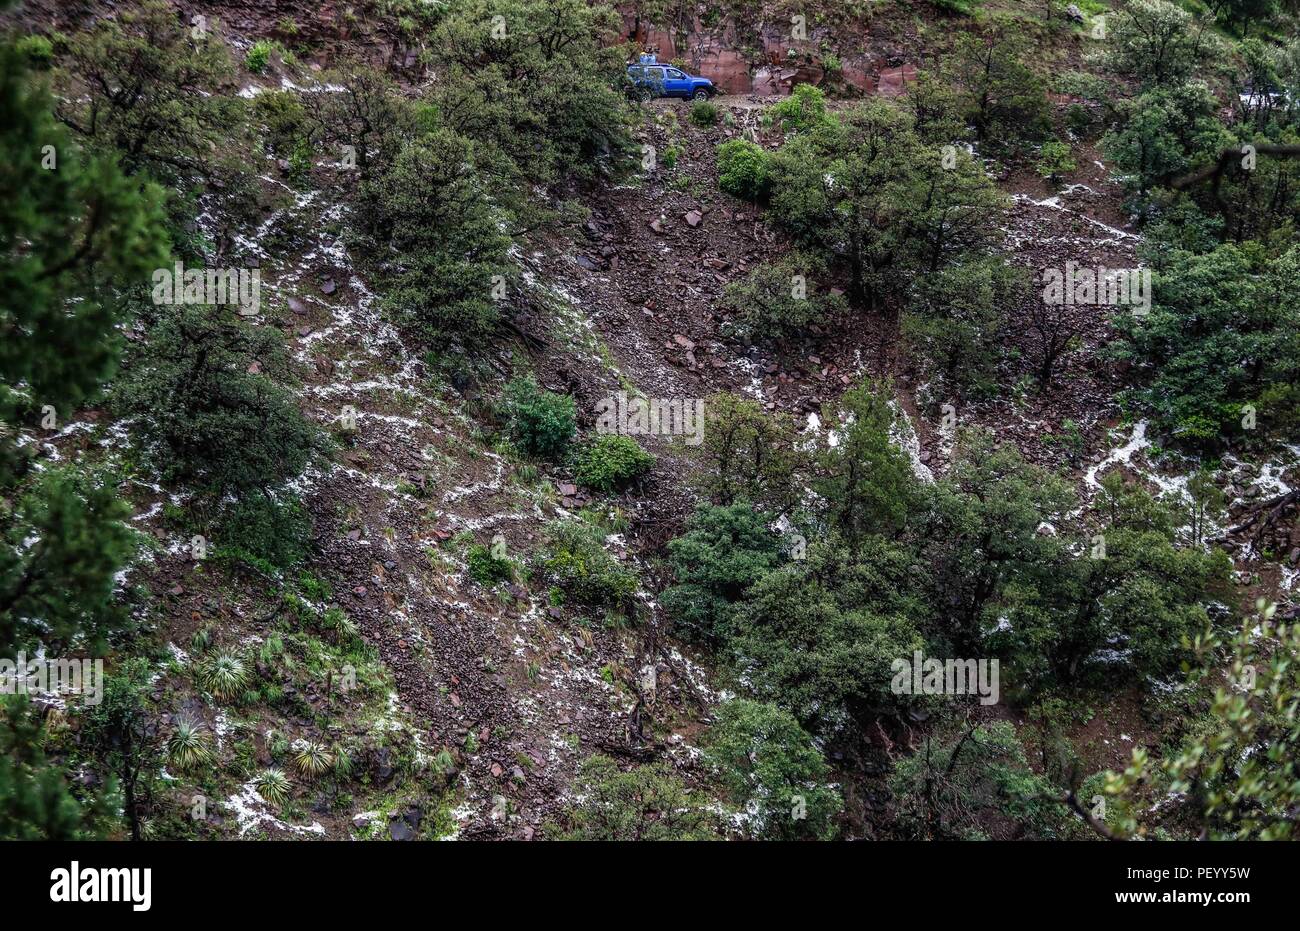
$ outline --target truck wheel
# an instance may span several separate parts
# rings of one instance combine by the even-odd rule
[[[693,99],[707,101],[711,96],[708,90],[703,88],[695,90],[693,95]]]

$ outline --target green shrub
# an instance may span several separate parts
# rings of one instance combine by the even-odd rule
[[[770,182],[769,176],[770,168],[768,154],[755,143],[740,138],[721,143],[717,150],[720,190],[749,201],[759,201],[766,196]]]
[[[806,84],[801,84],[795,87],[791,95],[775,104],[767,110],[766,117],[769,122],[784,131],[806,132],[826,123],[832,118],[828,116],[826,109],[825,94],[820,88]]]
[[[717,108],[714,104],[708,101],[700,100],[693,104],[689,112],[689,119],[697,126],[704,128],[715,125],[718,119]]]
[[[505,411],[507,435],[526,454],[543,458],[558,459],[565,453],[576,431],[576,405],[571,397],[543,390],[532,380],[516,379],[507,384],[505,392]]]
[[[263,570],[271,569],[286,570],[298,565],[307,557],[310,544],[311,519],[301,502],[293,497],[279,500],[254,492],[225,508],[219,518],[215,531],[218,556],[247,564]]]
[[[14,44],[15,50],[26,59],[31,66],[42,69],[49,67],[53,60],[54,52],[53,44],[47,37],[40,35],[29,35],[19,38]]]
[[[936,7],[946,12],[967,16],[974,16],[977,10],[982,6],[983,0],[933,0]]]
[[[606,434],[585,445],[580,453],[575,473],[578,483],[599,493],[609,493],[623,488],[648,471],[654,463],[655,457],[641,449],[638,443],[629,436]]]
[[[1037,172],[1043,177],[1054,181],[1059,179],[1061,175],[1067,174],[1075,170],[1076,164],[1069,146],[1058,140],[1051,140],[1046,142],[1041,146],[1039,159],[1036,166]]]
[[[470,576],[481,585],[490,586],[498,582],[507,581],[513,579],[513,565],[510,560],[496,556],[488,545],[476,544],[468,550],[466,559]]]
[[[555,521],[547,527],[547,544],[535,567],[542,581],[557,588],[575,603],[591,607],[622,609],[629,606],[639,585],[637,576],[623,566],[604,549],[604,535],[600,528],[577,521]]]
[[[731,327],[740,335],[758,339],[781,339],[801,335],[810,327],[845,311],[847,304],[842,295],[813,291],[808,277],[825,271],[825,264],[814,256],[792,253],[773,263],[765,263],[754,267],[745,281],[727,284],[722,303],[736,314]]]
[[[260,74],[266,69],[275,46],[272,42],[265,40],[259,40],[250,47],[245,58],[245,64],[248,70],[256,74]]]

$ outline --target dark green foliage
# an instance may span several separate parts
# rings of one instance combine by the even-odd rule
[[[284,493],[275,497],[252,491],[224,508],[213,531],[216,554],[263,570],[287,570],[295,568],[307,558],[311,542],[311,518],[300,501]]]
[[[487,545],[476,544],[470,547],[466,555],[466,560],[470,576],[481,585],[490,586],[499,582],[509,581],[513,578],[514,568],[510,560],[498,557]]]
[[[1145,87],[1177,85],[1190,76],[1202,60],[1202,56],[1215,50],[1215,40],[1209,30],[1193,25],[1193,16],[1177,5],[1166,0],[1133,0],[1108,21],[1109,43],[1108,66],[1118,73],[1133,76]]]
[[[717,768],[733,802],[747,811],[746,831],[750,837],[768,840],[827,840],[835,837],[834,819],[843,805],[838,789],[827,784],[829,769],[809,735],[790,714],[773,705],[734,698],[720,705],[706,744],[706,759]]]
[[[715,105],[706,100],[698,100],[692,106],[689,112],[689,120],[698,127],[705,128],[715,125],[717,121],[717,109]]]
[[[825,92],[813,85],[801,84],[794,87],[792,93],[767,109],[765,117],[770,123],[785,132],[807,132],[834,118],[827,113]]]
[[[166,262],[160,190],[125,178],[110,157],[90,158],[71,143],[68,133],[50,117],[50,96],[33,89],[18,54],[7,44],[0,46],[0,156],[6,169],[0,176],[0,288],[6,296],[0,314],[0,420],[14,425],[43,405],[52,405],[62,421],[94,393],[114,369],[120,345],[115,329],[119,308],[113,287],[146,280],[150,271]]]
[[[806,334],[809,327],[830,321],[844,313],[847,305],[841,295],[825,290],[817,290],[816,282],[808,279],[825,272],[825,263],[819,259],[794,253],[784,256],[777,261],[756,266],[745,280],[728,284],[724,290],[723,305],[736,314],[731,328],[738,334],[760,340],[788,338]]]
[[[1242,246],[1223,245],[1201,255],[1177,249],[1161,251],[1153,282],[1154,299],[1150,313],[1140,318],[1125,313],[1115,319],[1120,335],[1113,353],[1137,364],[1141,384],[1136,398],[1164,432],[1189,445],[1214,448],[1226,441],[1246,441],[1269,433],[1295,437],[1295,386],[1300,383],[1300,246],[1275,259],[1267,256],[1251,242]],[[1247,428],[1247,404],[1255,408],[1254,430]]]
[[[438,76],[431,98],[446,126],[487,150],[496,164],[511,174],[549,183],[569,174],[590,175],[601,167],[612,168],[615,160],[631,149],[628,127],[631,108],[623,93],[625,49],[602,40],[621,31],[622,21],[609,6],[578,0],[467,0],[454,6],[439,22],[427,41]],[[505,35],[493,34],[503,23]]]
[[[392,314],[435,345],[470,347],[494,333],[500,317],[492,292],[494,275],[504,276],[510,239],[501,229],[502,218],[490,203],[467,140],[443,129],[401,146],[393,161],[360,187],[361,222],[370,235],[397,251],[385,269],[390,277],[382,299]]]
[[[917,626],[923,605],[912,595],[922,574],[905,548],[874,537],[860,541],[855,553],[837,541],[809,543],[805,559],[792,561],[767,574],[752,586],[745,601],[732,613],[728,644],[759,696],[786,708],[814,731],[839,721],[845,712],[858,723],[897,712],[908,697],[895,695],[890,691],[892,661],[925,647]]]
[[[587,444],[579,451],[575,468],[575,478],[579,484],[600,493],[611,493],[622,489],[650,470],[655,461],[654,456],[644,451],[636,441],[628,436],[607,434],[599,436]]]
[[[1057,800],[1064,794],[1031,769],[1012,724],[1001,721],[986,725],[971,725],[950,736],[926,736],[919,751],[897,761],[890,783],[894,793],[899,830],[909,839],[951,840],[998,839],[1059,839],[1069,827],[1065,807]]]
[[[896,416],[886,388],[865,384],[850,390],[841,399],[839,409],[827,409],[823,421],[838,431],[838,443],[820,448],[816,456],[817,473],[811,485],[826,502],[828,522],[852,544],[872,533],[890,533],[901,528],[916,497],[915,479],[909,457],[890,439]]]
[[[142,657],[129,660],[105,677],[103,699],[98,705],[88,706],[80,731],[81,744],[109,776],[115,777],[122,794],[123,810],[133,840],[141,840],[143,818],[149,807],[162,762],[162,748],[156,720],[146,704],[153,677],[148,660]]]
[[[1050,112],[1045,83],[1025,62],[1033,55],[1033,46],[1020,21],[1005,15],[994,15],[977,30],[958,34],[951,57],[945,60],[948,76],[961,87],[961,99],[965,117],[974,128],[977,139],[995,149],[1014,151],[1025,143],[1041,139],[1050,127]]]
[[[568,811],[564,826],[552,831],[555,839],[587,841],[692,841],[718,839],[715,817],[709,812],[707,800],[689,791],[666,763],[647,764],[622,772],[615,760],[599,755],[588,758],[579,769],[573,793],[579,801]]]
[[[532,380],[516,379],[507,384],[504,395],[504,410],[507,436],[527,455],[554,460],[562,459],[576,431],[576,406],[573,398],[542,389]]]
[[[191,174],[230,178],[247,170],[249,138],[244,134],[245,101],[222,91],[232,85],[237,74],[221,35],[211,28],[203,38],[193,38],[189,26],[165,0],[146,0],[136,9],[123,10],[116,18],[101,18],[93,30],[72,36],[63,58],[61,120],[99,149],[118,154],[126,171],[146,171],[159,180],[186,182]]]
[[[671,617],[692,636],[715,640],[721,635],[729,612],[744,596],[751,585],[782,562],[781,539],[767,527],[768,520],[746,500],[742,499],[724,506],[700,505],[688,520],[685,532],[669,542],[668,549],[676,583],[662,592],[661,602]]]
[[[1035,167],[1040,175],[1054,182],[1059,181],[1061,177],[1074,171],[1077,167],[1070,148],[1068,144],[1059,140],[1054,139],[1044,142],[1040,149],[1039,159]]]
[[[937,273],[920,277],[915,283],[909,308],[902,321],[902,331],[911,347],[934,366],[945,385],[978,395],[993,395],[999,390],[998,368],[1006,353],[1008,317],[1027,291],[1027,280],[1022,271],[995,257],[980,257],[942,269]]]
[[[20,451],[16,426],[38,427],[44,406],[52,407],[57,427],[70,419],[76,407],[94,398],[117,363],[119,293],[166,258],[159,190],[126,179],[110,158],[89,158],[70,142],[67,132],[50,117],[50,97],[32,89],[20,57],[7,42],[0,44],[0,284],[6,296],[0,314],[0,495],[6,503],[0,515],[0,651],[31,647],[39,640],[52,650],[76,646],[97,650],[124,618],[112,602],[114,577],[134,550],[134,535],[121,521],[129,512],[109,478],[61,466],[34,473],[27,462],[33,447]]]
[[[941,616],[942,632],[960,656],[978,656],[985,623],[995,627],[997,618],[988,616],[987,605],[1010,581],[1054,567],[1065,559],[1065,543],[1059,536],[1037,532],[1042,523],[1056,524],[1076,502],[1069,486],[1056,475],[1024,461],[1014,444],[996,445],[990,433],[972,431],[959,434],[957,457],[949,474],[932,489],[924,534],[926,563],[933,566],[933,603],[945,606]]]
[[[756,401],[736,395],[720,394],[708,400],[705,407],[706,419],[702,448],[707,464],[700,479],[710,497],[724,505],[743,498],[779,513],[795,496],[794,476],[799,466],[799,456],[794,449],[795,427],[789,416],[782,413],[767,414]]]
[[[722,191],[745,200],[760,201],[766,197],[770,186],[770,155],[755,143],[742,139],[734,139],[720,144],[717,151],[719,186]]]
[[[153,326],[116,394],[120,411],[133,418],[133,434],[148,459],[165,478],[179,480],[219,501],[227,495],[273,490],[301,474],[313,457],[327,448],[320,431],[302,416],[293,393],[276,381],[290,377],[282,336],[274,330],[245,323],[228,307],[178,306]]]
[[[600,528],[580,521],[554,521],[546,527],[546,544],[535,564],[537,574],[541,581],[557,589],[569,601],[582,606],[622,611],[629,609],[639,584],[636,574],[625,567],[604,549],[604,533]]]
[[[913,273],[937,271],[963,253],[987,247],[997,235],[997,222],[1007,202],[978,164],[964,151],[945,152],[924,144],[915,132],[911,116],[883,101],[875,100],[844,112],[840,120],[795,137],[772,156],[772,217],[805,244],[845,257],[852,274],[853,294],[871,303],[904,291]]]
[[[33,709],[25,695],[0,697],[0,838],[10,841],[17,840],[65,841],[103,839],[109,824],[107,799],[97,795],[84,800],[73,795],[59,766],[46,758],[44,746],[48,736],[39,711]]]
[[[1120,169],[1128,174],[1128,187],[1143,195],[1154,186],[1164,185],[1202,160],[1217,157],[1218,150],[1230,141],[1217,119],[1218,101],[1204,83],[1192,82],[1169,87],[1157,87],[1119,106],[1120,125],[1104,137],[1103,145],[1108,156]]]
[[[114,603],[115,574],[135,552],[137,535],[123,522],[131,513],[115,486],[102,476],[83,475],[69,466],[44,472],[26,485],[5,515],[3,540],[0,544],[0,650],[31,649],[39,642],[52,651],[75,645],[95,650],[103,647],[106,637],[124,622],[121,606]]]

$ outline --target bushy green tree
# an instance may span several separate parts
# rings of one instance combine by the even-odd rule
[[[72,793],[60,768],[47,758],[44,747],[47,731],[38,711],[32,708],[26,696],[7,696],[0,700],[0,839],[53,841],[96,840],[104,838],[110,824],[107,799],[98,793],[82,800]]]
[[[829,322],[845,311],[846,303],[841,295],[827,290],[819,290],[810,278],[825,272],[825,263],[816,257],[789,254],[776,261],[756,266],[744,281],[727,284],[722,303],[736,315],[731,327],[736,333],[756,339],[785,339],[805,334],[810,326]]]
[[[1292,813],[1300,802],[1300,727],[1295,710],[1300,697],[1300,668],[1293,659],[1300,647],[1300,625],[1274,622],[1276,606],[1260,603],[1235,634],[1226,640],[1210,628],[1192,640],[1198,661],[1190,677],[1193,685],[1213,680],[1213,694],[1206,717],[1187,734],[1178,750],[1160,763],[1153,763],[1144,747],[1134,748],[1132,764],[1120,773],[1108,773],[1105,792],[1121,801],[1137,802],[1142,784],[1153,783],[1169,803],[1156,806],[1129,804],[1113,835],[1143,838],[1161,827],[1196,839],[1289,840],[1298,836]],[[1230,659],[1225,678],[1222,656],[1225,651]]]
[[[555,839],[587,841],[694,841],[719,839],[716,822],[705,799],[689,790],[666,763],[646,764],[624,772],[610,757],[597,755],[589,758],[579,768],[574,787],[576,802],[569,810],[563,824],[554,831]]]
[[[1164,186],[1203,158],[1217,156],[1219,149],[1230,141],[1217,118],[1218,103],[1206,85],[1199,82],[1190,82],[1167,87],[1157,87],[1118,105],[1120,124],[1103,138],[1103,146],[1109,158],[1127,175],[1129,188],[1142,196],[1156,186]]]
[[[744,596],[751,585],[782,562],[782,540],[767,526],[768,518],[756,511],[747,500],[741,499],[727,505],[700,505],[688,519],[685,532],[667,544],[676,583],[661,593],[661,602],[675,623],[694,636],[715,640],[721,635],[729,612]]]
[[[167,260],[160,189],[125,178],[110,156],[90,157],[80,150],[51,116],[51,98],[34,84],[16,51],[7,42],[0,46],[0,152],[6,170],[0,176],[0,287],[7,296],[0,311],[0,419],[13,428],[32,414],[34,427],[40,406],[51,405],[62,421],[95,393],[114,370],[121,346],[115,327],[122,314],[116,290],[147,279],[149,273]],[[13,436],[0,438],[7,448]],[[4,458],[13,469],[10,450]]]
[[[961,88],[960,97],[965,118],[974,128],[977,140],[995,148],[1015,150],[1024,143],[1041,139],[1050,127],[1050,112],[1045,83],[1026,63],[1034,48],[1020,21],[1005,15],[991,16],[978,30],[960,33],[955,40],[952,54],[945,60],[948,76]]]
[[[1107,65],[1118,73],[1133,76],[1145,87],[1178,85],[1192,75],[1200,63],[1218,50],[1213,35],[1193,19],[1192,15],[1176,4],[1165,0],[1134,0],[1108,18],[1109,46]]]
[[[907,311],[902,320],[902,331],[910,346],[936,369],[945,385],[978,395],[993,395],[999,388],[998,368],[1006,353],[1007,328],[1011,309],[1017,306],[1027,289],[1026,276],[998,257],[986,256],[958,263],[916,279]]]
[[[964,151],[945,152],[922,144],[907,113],[877,99],[846,112],[839,121],[795,137],[773,155],[771,204],[774,217],[806,245],[844,256],[850,266],[854,295],[876,305],[887,295],[904,293],[913,273],[941,268],[963,252],[986,247],[997,233],[997,219],[1007,203],[977,163]]]
[[[791,714],[773,705],[733,698],[719,706],[715,722],[706,741],[706,759],[717,768],[733,802],[747,811],[746,831],[749,836],[769,840],[829,840],[836,834],[834,819],[843,805],[839,790],[828,783],[829,769],[811,737]]]
[[[499,321],[498,301],[493,298],[494,278],[504,281],[510,238],[502,229],[503,217],[492,205],[486,186],[474,166],[472,148],[467,140],[443,128],[403,144],[389,164],[360,186],[360,220],[369,235],[393,251],[384,267],[388,280],[383,292],[384,304],[396,318],[436,345],[472,348],[494,333]]]
[[[989,618],[988,605],[1011,581],[1062,561],[1065,543],[1059,535],[1038,532],[1042,524],[1057,524],[1074,506],[1074,497],[1066,482],[1041,467],[1026,463],[1014,444],[996,445],[991,433],[966,430],[959,435],[957,453],[951,470],[931,488],[928,512],[920,526],[926,563],[933,567],[932,603],[941,607],[935,623],[959,656],[978,656],[986,626],[996,626],[997,617]]]
[[[31,649],[40,644],[52,651],[76,647],[95,651],[102,649],[108,636],[125,623],[122,608],[114,602],[115,575],[135,552],[137,536],[124,521],[131,513],[114,484],[101,475],[85,474],[69,466],[44,471],[22,488],[4,514],[3,535],[0,539],[0,650]]]
[[[1224,244],[1200,255],[1178,249],[1161,252],[1161,264],[1155,270],[1151,311],[1143,317],[1124,313],[1115,319],[1120,336],[1112,352],[1137,364],[1140,383],[1136,398],[1164,432],[1190,445],[1213,447],[1227,441],[1244,441],[1275,431],[1293,437],[1295,422],[1288,407],[1300,378],[1300,342],[1297,313],[1300,246],[1273,260],[1252,244]],[[1248,417],[1247,405],[1254,409],[1254,418]]]
[[[601,167],[608,168],[631,149],[629,126],[631,109],[622,89],[625,78],[625,48],[602,41],[622,31],[622,21],[609,5],[570,0],[465,0],[446,12],[427,39],[438,78],[430,97],[446,127],[503,157],[500,167],[513,175],[546,183],[572,175],[590,175]]]
[[[313,457],[327,448],[321,432],[301,414],[294,394],[282,383],[291,377],[282,338],[277,331],[247,323],[228,307],[180,306],[169,309],[148,332],[115,396],[120,412],[132,418],[132,433],[149,462],[168,480],[179,480],[219,502],[224,496],[273,491],[302,473]]]
[[[890,692],[892,662],[925,647],[917,626],[925,608],[915,592],[923,574],[905,547],[874,537],[862,540],[854,551],[834,539],[809,543],[804,559],[793,560],[766,574],[751,587],[745,600],[732,614],[726,645],[759,697],[786,709],[815,732],[842,720],[844,714],[861,723],[898,712],[910,699]]]
[[[760,201],[766,198],[770,185],[770,157],[766,150],[746,139],[732,139],[719,145],[717,151],[719,186],[722,191],[745,200]]]
[[[229,178],[247,171],[249,145],[244,100],[229,93],[237,73],[215,21],[200,35],[164,0],[146,0],[137,7],[100,19],[93,29],[71,36],[61,62],[62,99],[58,111],[59,118],[98,150],[117,154],[127,172],[146,171],[153,177],[170,182],[186,182],[194,175]]]
[[[1056,800],[1062,793],[1031,768],[1012,724],[1001,721],[989,724],[968,724],[955,734],[926,735],[918,752],[899,759],[890,778],[896,807],[898,829],[909,839],[946,840],[1005,839],[1059,839],[1070,828],[1063,809]]]
[[[630,608],[639,586],[638,576],[604,548],[604,532],[598,527],[580,520],[557,520],[546,526],[546,543],[534,563],[537,576],[543,583],[552,586],[568,601],[578,605],[621,612]]]
[[[155,716],[148,706],[148,694],[153,679],[148,660],[141,657],[126,661],[105,678],[103,696],[99,704],[88,707],[80,732],[81,744],[97,761],[107,775],[114,777],[122,793],[122,809],[133,840],[141,840],[144,818],[150,807],[162,760],[162,749]]]
[[[794,87],[791,94],[769,107],[765,114],[765,119],[784,132],[806,132],[834,118],[827,110],[825,92],[813,85],[799,84]]]
[[[916,498],[915,478],[909,458],[891,439],[897,414],[885,387],[862,384],[845,393],[837,408],[827,408],[823,421],[836,433],[836,442],[819,447],[816,457],[816,472],[812,485],[823,501],[828,522],[852,544],[866,535],[878,533],[889,534],[901,529]]]
[[[67,131],[52,119],[50,96],[35,87],[21,58],[7,41],[0,44],[0,256],[0,286],[6,295],[0,314],[0,494],[6,502],[0,515],[0,651],[29,648],[40,642],[53,650],[75,646],[97,650],[123,617],[111,606],[114,578],[134,550],[134,535],[122,521],[128,511],[108,476],[86,474],[71,466],[32,470],[33,444],[19,445],[19,427],[36,427],[51,409],[56,427],[69,420],[77,407],[93,399],[116,366],[120,345],[116,328],[123,310],[118,295],[166,259],[159,190],[124,177],[110,156],[90,157],[72,144]]]
[[[741,497],[778,513],[794,498],[794,477],[800,465],[800,458],[794,449],[795,429],[792,420],[783,413],[766,413],[756,401],[731,394],[720,394],[708,399],[705,408],[706,422],[702,444],[703,456],[707,464],[700,479],[707,493],[718,503],[729,504]]]

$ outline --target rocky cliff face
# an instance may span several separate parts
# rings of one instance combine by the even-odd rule
[[[740,27],[731,14],[704,7],[668,23],[651,22],[631,10],[624,9],[624,39],[658,55],[660,61],[676,61],[691,71],[711,79],[728,94],[787,95],[796,84],[832,85],[840,94],[898,96],[907,81],[914,79],[920,52],[914,25],[891,22],[886,29],[874,18],[865,15],[795,16],[774,12]]]

